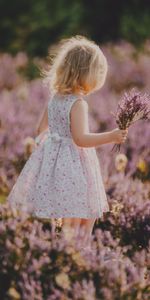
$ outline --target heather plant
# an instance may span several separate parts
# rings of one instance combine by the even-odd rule
[[[134,89],[132,89],[129,93],[125,93],[122,99],[118,104],[116,114],[113,114],[116,120],[119,129],[126,129],[130,126],[136,122],[140,120],[150,120],[150,104],[149,106],[150,100],[150,95],[146,94],[143,95],[139,92]],[[114,145],[113,149],[120,151],[120,149],[121,145]]]
[[[22,83],[22,78],[19,71],[20,71],[26,67],[28,63],[28,58],[26,54],[22,52],[20,52],[14,57],[6,53],[1,54],[0,57],[0,89],[4,89],[11,90]]]
[[[120,242],[119,242],[121,246],[129,245],[129,252],[132,256],[136,250],[147,249],[148,252],[150,240],[150,201],[149,203],[150,191],[149,184],[142,183],[139,179],[132,180],[129,176],[120,173],[110,177],[109,186],[107,192],[109,199],[111,210],[105,217],[105,219],[101,221],[101,220],[96,224],[95,228],[101,228],[104,230],[109,230],[114,238],[119,238]]]
[[[110,207],[110,212],[106,213],[103,219],[96,221],[93,232],[93,245],[94,249],[81,255],[78,250],[74,250],[75,245],[68,246],[66,238],[63,234],[61,226],[56,228],[56,220],[45,221],[33,219],[29,216],[12,212],[6,204],[0,205],[0,266],[1,270],[0,279],[0,300],[10,300],[14,299],[29,300],[61,300],[83,299],[120,300],[147,300],[149,296],[149,265],[150,207],[149,203],[150,193],[149,185],[150,171],[150,141],[149,136],[150,122],[139,121],[130,128],[126,143],[122,147],[122,152],[118,154],[111,152],[112,145],[102,145],[97,150]],[[5,202],[6,197],[35,146],[36,128],[37,120],[50,96],[42,83],[41,79],[33,76],[34,71],[29,68],[29,59],[25,53],[19,53],[13,57],[7,54],[0,55],[0,162],[1,166],[0,175],[0,202]],[[100,132],[111,130],[116,124],[112,114],[116,109],[122,93],[135,86],[139,88],[142,93],[149,92],[150,77],[149,60],[149,45],[148,41],[143,47],[143,52],[138,53],[134,47],[125,42],[115,45],[110,44],[102,47],[108,60],[109,68],[108,76],[104,87],[98,92],[89,96],[89,113],[90,129],[94,132]],[[105,261],[105,257],[114,251],[117,260]],[[39,66],[46,62],[37,58],[32,62]],[[77,249],[82,239],[82,231],[77,240]]]
[[[27,159],[31,153],[35,135],[37,118],[42,110],[46,100],[46,90],[43,88],[40,80],[38,79],[29,82],[23,82],[11,90],[3,89],[0,93],[1,100],[0,113],[0,127],[1,135],[0,133],[1,156],[0,156],[2,167],[0,173],[2,194],[4,188],[4,193],[7,193],[17,176],[20,172]],[[5,178],[7,174],[7,180]]]
[[[25,75],[27,67],[29,63],[29,59],[25,53],[19,53],[13,57],[7,54],[0,55],[0,99],[1,103],[0,110],[0,132],[1,162],[0,185],[1,193],[6,195],[9,191],[26,161],[32,151],[32,148],[36,134],[36,128],[37,120],[41,113],[43,107],[50,97],[40,78],[29,81]],[[148,65],[149,57],[149,46],[148,41],[143,48],[143,52],[138,53],[134,47],[125,42],[121,44],[103,46],[103,50],[107,58],[109,67],[108,77],[104,86],[100,91],[90,96],[89,101],[89,113],[90,129],[95,132],[99,132],[109,130],[116,126],[115,121],[112,114],[116,109],[121,93],[131,87],[136,86],[144,91],[149,92],[149,79],[150,77]],[[149,178],[150,170],[149,163],[150,159],[149,134],[149,129],[150,123],[146,122],[141,124],[141,120],[131,127],[126,143],[125,143],[121,150],[127,155],[128,159],[127,171],[133,176],[137,176],[142,179],[146,180]],[[110,145],[105,145],[96,150],[108,166],[108,172],[110,176],[113,169],[111,163],[109,165],[110,149]],[[42,66],[45,62],[37,58],[33,61],[38,66]],[[114,161],[114,157],[112,153],[112,162]]]
[[[97,240],[95,251],[86,251],[82,253],[77,249],[84,232],[80,232],[76,243],[69,243],[64,232],[56,239],[56,235],[54,223],[49,223],[31,218],[29,215],[10,210],[9,206],[5,204],[0,206],[0,269],[1,267],[0,280],[1,284],[0,289],[0,297],[5,300],[12,299],[30,300],[55,299],[78,299],[76,300],[85,299],[103,299],[121,300],[128,299],[147,299],[149,292],[148,254],[143,250],[141,256],[136,252],[132,260],[126,256],[126,249],[118,246],[118,242],[113,239],[109,232],[102,232],[99,228],[95,232],[95,240]],[[112,249],[115,250],[115,260],[105,261],[105,257]],[[93,238],[92,244],[94,247],[95,243]]]

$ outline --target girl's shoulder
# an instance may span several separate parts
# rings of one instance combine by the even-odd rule
[[[56,93],[52,98],[50,102],[54,102],[55,107],[56,106],[58,105],[60,108],[60,106],[64,107],[69,111],[71,110],[72,106],[80,107],[81,106],[86,107],[84,108],[88,109],[88,105],[87,101],[86,101],[84,96],[75,94],[62,94]]]
[[[83,113],[88,112],[88,103],[81,97],[77,97],[73,102],[71,106],[72,112],[73,112],[77,111],[76,112],[81,114],[81,113],[85,114]]]
[[[85,98],[85,96],[77,94],[72,94],[74,93],[67,94],[55,93],[52,98],[53,99],[58,99],[59,100],[60,99],[70,101],[68,100],[73,100],[78,98],[79,99],[86,101]]]
[[[70,97],[68,97],[68,105],[70,109],[73,107],[75,107],[79,109],[81,108],[79,107],[83,108],[87,108],[86,109],[88,108],[88,104],[87,102],[82,95],[80,95],[70,94]]]

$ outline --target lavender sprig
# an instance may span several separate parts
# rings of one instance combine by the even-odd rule
[[[122,99],[118,105],[117,110],[115,115],[116,117],[116,122],[118,126],[119,129],[124,130],[128,128],[134,123],[139,120],[148,120],[149,118],[150,108],[149,104],[150,99],[150,95],[146,93],[143,94],[134,88],[129,91],[130,92],[125,92]],[[112,151],[114,150],[118,152],[120,151],[121,144],[115,144],[112,149]]]

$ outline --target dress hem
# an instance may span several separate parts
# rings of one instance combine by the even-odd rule
[[[102,218],[104,213],[106,213],[110,211],[109,209],[104,211],[100,214],[102,215],[98,215],[92,216],[94,215],[88,216],[84,216],[86,215],[80,216],[82,215],[78,216],[67,215],[63,216],[62,215],[60,216],[55,216],[57,215],[53,216],[55,215],[49,216],[42,216],[41,214],[41,216],[34,214],[31,216],[39,219],[52,219],[67,218],[76,218],[83,219],[81,218],[86,219],[95,219]]]

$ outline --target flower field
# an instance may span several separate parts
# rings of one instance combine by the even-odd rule
[[[85,253],[84,257],[77,251],[67,246],[66,237],[57,238],[52,223],[33,220],[28,216],[16,214],[10,210],[5,200],[25,163],[32,151],[36,134],[36,126],[42,110],[49,98],[48,90],[43,85],[38,71],[40,67],[45,65],[45,61],[37,58],[31,61],[26,54],[21,52],[13,57],[8,54],[0,54],[0,162],[1,166],[0,173],[0,202],[4,204],[0,206],[0,283],[0,299],[8,300],[12,299],[31,300],[69,300],[73,299],[80,300],[147,300],[150,296],[150,191],[150,121],[140,121],[134,124],[129,130],[128,137],[126,143],[122,145],[120,153],[111,152],[113,144],[97,146],[97,153],[111,210],[104,215],[103,219],[96,221],[93,232],[93,243],[96,242],[98,252]],[[150,92],[150,41],[146,41],[141,51],[137,51],[134,47],[126,42],[103,45],[102,48],[108,60],[108,74],[105,84],[101,90],[94,94],[89,95],[87,99],[89,106],[89,124],[91,132],[104,132],[117,127],[112,113],[116,111],[117,104],[123,93],[136,86],[142,92]],[[104,257],[108,251],[115,252],[116,260],[105,262]],[[83,238],[79,235],[79,241]]]

